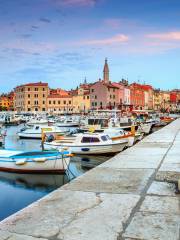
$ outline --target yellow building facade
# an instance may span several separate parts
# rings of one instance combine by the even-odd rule
[[[14,89],[15,95],[15,110],[18,112],[42,112],[47,111],[47,99],[49,92],[49,88],[47,83],[37,82],[39,83],[32,83],[18,86]]]
[[[63,96],[56,94],[51,94],[53,95],[49,95],[47,99],[47,108],[49,113],[52,114],[72,114],[73,112],[72,96]]]

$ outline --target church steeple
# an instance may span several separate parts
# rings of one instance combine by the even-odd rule
[[[107,59],[106,57],[105,62],[103,73],[103,78],[104,82],[108,83],[109,81],[109,69]]]
[[[84,83],[85,84],[87,84],[87,80],[85,76]]]

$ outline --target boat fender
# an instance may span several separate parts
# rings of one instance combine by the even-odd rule
[[[44,158],[36,158],[32,160],[36,161],[34,162],[42,163],[46,161],[48,159]]]
[[[66,147],[63,147],[62,150],[68,150],[70,148]]]
[[[65,157],[73,157],[75,155],[73,154],[64,154]]]
[[[22,159],[20,160],[18,160],[14,163],[17,165],[23,165],[27,163],[26,160]]]

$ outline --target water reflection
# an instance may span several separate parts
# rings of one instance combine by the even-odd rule
[[[12,173],[0,172],[0,192],[1,190],[0,199],[0,220],[5,218],[19,210],[23,208],[42,197],[48,193],[60,187],[76,177],[79,176],[88,170],[98,165],[110,158],[106,156],[86,156],[76,156],[72,158],[70,163],[69,170],[64,174],[20,174]],[[17,134],[16,134],[23,126],[21,125],[17,127],[7,127],[7,135],[5,143],[5,149],[13,149],[26,151],[35,150],[40,150],[40,140],[30,140],[18,139]]]

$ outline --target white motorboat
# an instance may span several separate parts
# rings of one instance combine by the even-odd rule
[[[35,125],[27,127],[26,127],[22,129],[18,133],[19,138],[34,139],[41,139],[42,137],[42,133],[43,131],[46,132],[54,133],[59,135],[63,135],[66,131],[61,131],[63,130],[55,126],[50,126],[42,124],[43,125],[39,124],[39,125]]]
[[[133,145],[135,142],[135,134],[134,134],[131,132],[124,131],[123,129],[119,128],[109,128],[104,130],[104,134],[106,134],[114,141],[121,139],[127,139],[128,141],[128,142],[127,146],[129,147],[133,146]]]
[[[70,162],[70,157],[71,155],[69,151],[55,152],[51,152],[35,151],[27,152],[12,150],[0,150],[0,171],[14,172],[23,173],[47,172],[63,172],[67,169]]]
[[[61,127],[79,127],[79,122],[71,120],[67,120],[63,121],[58,121],[56,124],[56,126]]]
[[[153,122],[151,121],[147,122],[140,123],[140,124],[138,128],[139,131],[145,134],[149,134],[150,133],[153,126]]]
[[[70,148],[72,153],[79,154],[83,154],[87,155],[92,154],[103,154],[108,153],[108,154],[120,152],[127,146],[128,142],[128,140],[124,139],[116,140],[118,141],[113,141],[107,134],[93,133],[83,133],[81,134],[77,134],[73,136],[69,137],[62,137],[62,139],[53,141],[51,142],[46,141],[43,145],[45,150],[60,149],[64,148],[65,147]]]

